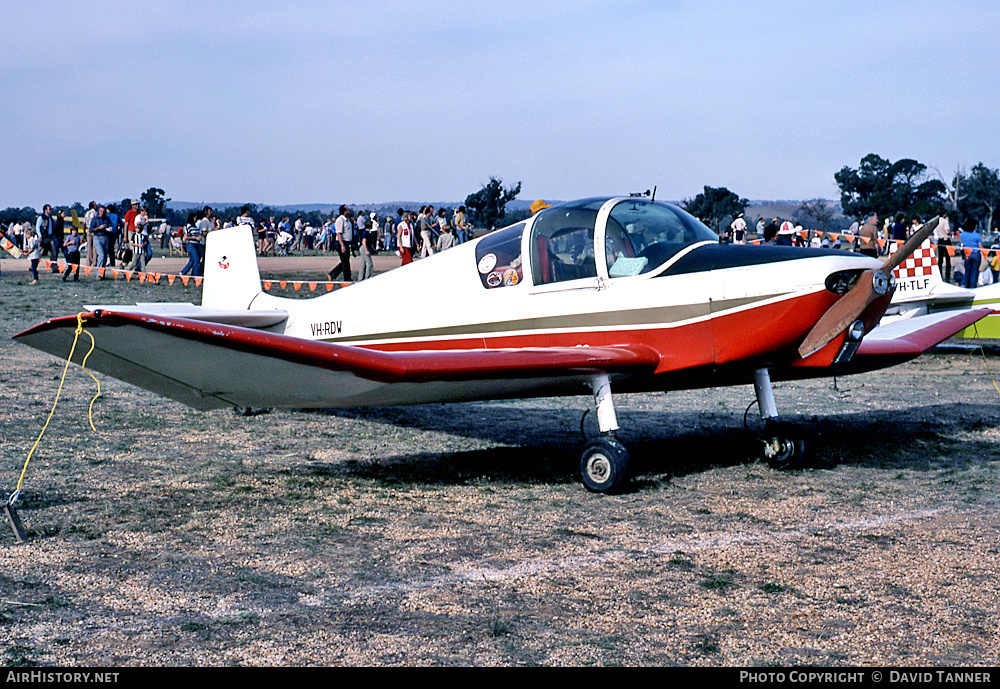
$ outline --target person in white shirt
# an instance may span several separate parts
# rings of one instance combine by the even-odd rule
[[[148,244],[148,209],[142,208],[134,220],[134,229],[131,235],[128,239],[133,255],[131,260],[126,267],[127,270],[142,271],[145,263],[149,263],[146,259],[146,248]]]
[[[412,252],[413,240],[412,213],[404,213],[401,220],[397,225],[397,238],[398,252],[401,257],[401,265],[405,265],[411,263],[413,259]]]
[[[351,245],[354,234],[354,222],[351,217],[350,211],[346,205],[340,205],[339,214],[334,224],[335,238],[334,244],[340,259],[340,263],[329,271],[328,275],[331,281],[335,280],[342,273],[345,281],[351,281]]]
[[[745,242],[746,229],[747,225],[744,219],[744,214],[741,212],[731,224],[730,228],[733,232],[733,242],[739,244],[744,244]]]

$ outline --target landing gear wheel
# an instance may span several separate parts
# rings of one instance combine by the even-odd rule
[[[761,449],[761,456],[771,468],[778,470],[787,470],[799,466],[805,458],[806,449],[805,440],[795,430],[785,426],[775,425],[766,428],[760,437]]]
[[[630,456],[626,448],[619,441],[612,437],[603,437],[588,444],[581,455],[580,468],[582,481],[585,487],[592,492],[608,494],[620,491],[627,483],[630,477]]]

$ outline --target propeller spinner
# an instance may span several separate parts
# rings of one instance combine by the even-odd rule
[[[939,219],[936,217],[925,224],[916,232],[887,259],[880,268],[866,270],[860,277],[856,285],[824,313],[807,335],[798,349],[799,356],[805,358],[824,347],[859,318],[872,302],[888,293],[892,286],[892,271],[916,250],[937,226]]]

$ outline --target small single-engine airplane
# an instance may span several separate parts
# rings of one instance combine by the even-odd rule
[[[995,283],[970,289],[943,282],[936,249],[927,238],[913,253],[894,269],[897,289],[880,323],[883,325],[931,313],[950,312],[987,308],[1000,309],[1000,284]],[[970,338],[1000,339],[1000,311],[994,313],[956,333],[955,337]],[[956,251],[956,261],[961,260],[962,250]],[[896,249],[895,245],[891,243],[889,249]]]
[[[579,462],[583,483],[592,492],[618,492],[630,478],[630,454],[614,434],[619,429],[611,392],[683,390],[753,383],[763,426],[759,440],[763,458],[777,468],[796,465],[806,448],[802,436],[778,420],[771,381],[859,373],[908,361],[990,312],[989,308],[952,314],[929,314],[875,329],[894,292],[892,271],[934,229],[933,220],[886,261],[838,250],[721,244],[712,230],[678,207],[643,197],[588,198],[552,206],[520,222],[414,263],[313,299],[284,299],[263,292],[251,230],[239,227],[209,233],[202,305],[89,306],[81,321],[97,340],[87,366],[200,409],[231,407],[341,408],[592,393],[600,434],[584,448]],[[20,342],[66,358],[78,323],[76,315],[51,319],[15,336]]]

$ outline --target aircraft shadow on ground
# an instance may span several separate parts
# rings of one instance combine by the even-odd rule
[[[475,481],[545,483],[578,482],[578,458],[585,444],[579,417],[570,410],[501,408],[496,410],[485,404],[469,404],[353,410],[324,410],[320,413],[503,443],[500,447],[449,452],[446,440],[432,451],[400,452],[394,448],[376,460],[354,460],[305,468],[309,472],[372,479],[395,483],[457,484]],[[997,405],[952,404],[915,407],[908,410],[869,411],[821,416],[788,416],[783,419],[807,439],[808,455],[802,469],[831,469],[843,465],[889,470],[939,471],[945,469],[958,470],[986,462],[1000,462],[1000,446],[992,442],[961,437],[968,432],[999,427]],[[745,429],[742,414],[650,411],[629,411],[618,416],[622,426],[619,436],[630,451],[637,486],[721,467],[759,462],[756,433],[762,425],[752,412]],[[588,439],[598,434],[592,417],[582,424]],[[488,417],[488,424],[468,420]]]

